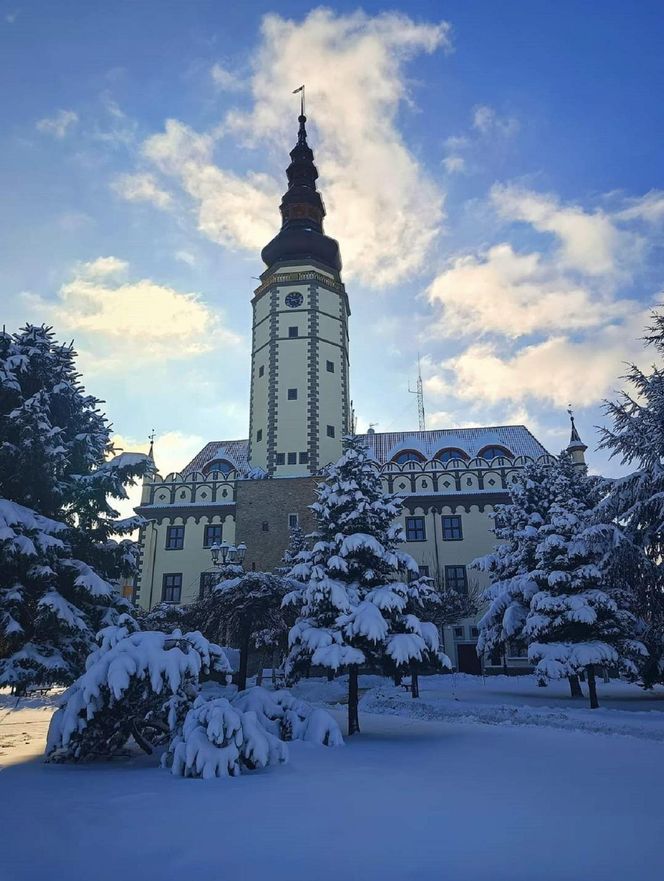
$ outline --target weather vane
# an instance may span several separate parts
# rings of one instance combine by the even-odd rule
[[[294,90],[293,90],[292,94],[301,93],[301,116],[305,116],[305,86],[304,84]]]

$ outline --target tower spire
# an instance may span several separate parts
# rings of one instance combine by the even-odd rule
[[[570,418],[571,428],[570,440],[566,449],[570,454],[575,465],[581,466],[585,466],[585,451],[588,449],[581,439],[576,427],[571,402],[567,411]]]
[[[314,162],[314,154],[307,139],[304,93],[304,85],[293,91],[302,93],[296,145],[290,152],[291,161],[287,169],[288,188],[282,198],[280,208],[282,219],[281,230],[263,250],[261,255],[268,268],[281,261],[291,261],[312,258],[337,272],[341,270],[341,260],[338,243],[324,234],[323,221],[326,213],[322,199],[316,185],[318,171]]]

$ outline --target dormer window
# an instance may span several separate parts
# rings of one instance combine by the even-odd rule
[[[235,470],[235,466],[227,460],[223,459],[215,459],[204,465],[202,470],[204,475],[208,475],[214,472],[218,472],[227,476],[231,471]]]
[[[504,458],[510,459],[514,458],[512,453],[504,447],[496,445],[491,445],[482,449],[479,453],[479,457],[484,459],[490,462],[495,459],[503,457]]]
[[[413,462],[421,462],[425,461],[424,456],[420,453],[414,450],[405,450],[396,454],[391,461],[397,464],[402,465]]]
[[[467,461],[469,457],[466,452],[459,448],[446,448],[439,451],[434,457],[434,459],[442,463],[450,462],[456,460]]]

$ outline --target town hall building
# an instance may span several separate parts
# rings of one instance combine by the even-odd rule
[[[148,522],[140,531],[141,566],[135,600],[146,609],[160,602],[187,603],[203,595],[218,578],[210,549],[222,543],[246,546],[245,568],[267,571],[279,566],[295,525],[310,533],[316,527],[310,510],[322,468],[341,457],[343,438],[355,428],[350,395],[349,322],[352,304],[343,282],[339,243],[323,233],[325,209],[316,185],[317,172],[302,113],[296,142],[287,171],[288,187],[280,206],[282,221],[280,232],[261,251],[266,268],[253,295],[249,436],[245,440],[211,441],[179,472],[145,479],[138,513]],[[526,461],[549,459],[549,453],[524,425],[382,433],[370,429],[364,437],[386,489],[403,497],[404,547],[435,582],[463,593],[477,593],[486,582],[483,575],[468,568],[471,560],[490,551],[494,543],[491,514],[497,504],[508,502],[508,487]],[[459,670],[475,673],[500,661],[476,658],[477,622],[467,618],[443,629],[444,648]],[[585,448],[573,426],[569,449],[576,462],[583,463]],[[524,658],[507,658],[512,667],[526,664]]]

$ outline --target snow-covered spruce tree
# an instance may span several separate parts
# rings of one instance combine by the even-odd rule
[[[620,666],[632,673],[636,671],[635,660],[647,652],[645,648],[635,637],[635,619],[628,609],[621,607],[616,600],[619,594],[606,579],[607,560],[614,545],[621,540],[620,532],[614,525],[598,523],[595,508],[589,506],[581,493],[574,495],[574,488],[562,470],[556,469],[553,484],[555,496],[545,522],[537,530],[536,567],[529,575],[538,588],[531,598],[530,607],[522,632],[528,643],[528,655],[537,675],[555,679],[587,673],[591,709],[598,706],[595,676],[596,666]],[[583,483],[577,481],[577,488],[583,489]]]
[[[416,562],[396,547],[402,537],[401,528],[394,522],[401,509],[401,503],[396,496],[385,494],[376,467],[361,439],[354,436],[345,439],[343,457],[325,470],[325,480],[317,489],[317,500],[312,506],[317,522],[312,549],[300,552],[289,576],[300,584],[284,601],[298,608],[298,618],[289,635],[290,652],[286,672],[291,678],[300,675],[311,664],[335,671],[346,668],[349,674],[348,735],[359,732],[358,703],[358,672],[364,664],[381,670],[390,665],[406,672],[419,663],[438,661],[438,633],[435,625],[418,620],[417,611],[432,589],[429,579],[420,579]]]
[[[128,632],[132,625],[127,622],[100,635],[100,647],[90,657],[85,673],[65,692],[49,726],[46,754],[50,761],[76,761],[97,758],[110,758],[123,750],[131,736],[144,751],[150,753],[155,739],[160,740],[179,729],[186,714],[197,697],[200,673],[212,670],[228,674],[230,669],[226,656],[219,647],[209,642],[199,633]]]
[[[282,565],[275,570],[276,573],[284,576],[289,573],[296,560],[299,553],[308,548],[308,541],[303,529],[299,525],[289,529],[289,543],[282,556]]]
[[[657,681],[664,681],[664,514],[664,368],[661,363],[664,352],[664,313],[653,312],[651,325],[647,330],[645,341],[653,347],[659,360],[647,374],[632,363],[625,378],[632,390],[621,394],[616,402],[606,402],[606,412],[612,423],[611,427],[601,429],[601,448],[607,449],[625,465],[636,469],[625,477],[613,481],[609,495],[601,505],[603,516],[619,524],[626,540],[616,548],[613,565],[621,570],[630,587],[631,601],[648,654],[640,666],[640,675],[644,686],[649,687]]]
[[[146,455],[124,453],[109,459],[113,452],[110,426],[98,407],[100,400],[85,394],[75,367],[76,353],[72,346],[58,345],[50,328],[28,325],[17,333],[0,335],[0,513],[3,523],[0,532],[0,685],[9,685],[20,692],[30,685],[69,684],[81,673],[97,632],[130,608],[111,583],[134,573],[136,564],[135,544],[127,540],[118,541],[111,536],[131,532],[135,526],[135,517],[121,522],[109,499],[126,499],[125,487],[149,468]]]
[[[491,553],[472,562],[471,567],[487,573],[492,581],[483,594],[487,607],[479,623],[478,652],[485,655],[501,654],[504,658],[508,641],[514,647],[527,648],[529,639],[523,631],[533,597],[540,589],[532,574],[538,567],[537,548],[540,537],[539,530],[547,522],[553,504],[560,498],[581,498],[590,509],[595,506],[601,494],[601,483],[598,478],[588,476],[587,469],[574,465],[568,451],[562,451],[556,461],[551,463],[533,462],[527,464],[519,474],[517,481],[509,487],[510,503],[496,507],[493,531],[499,543]],[[569,680],[571,696],[582,696],[577,674],[571,674]]]

